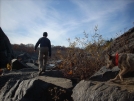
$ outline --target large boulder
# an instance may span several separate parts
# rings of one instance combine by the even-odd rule
[[[107,69],[106,66],[103,66],[102,68],[89,78],[89,80],[96,81],[101,81],[102,82],[107,81],[116,77],[119,72],[120,68],[119,70],[118,66],[115,66],[115,67],[111,69]],[[134,72],[130,72],[126,73],[123,77],[125,78],[134,77]]]
[[[5,88],[8,89],[7,86],[3,89],[1,90],[3,90],[0,95],[0,97],[1,101],[56,101],[56,100],[60,101],[64,101],[66,99],[70,101],[72,101],[71,95],[72,93],[71,91],[65,88],[63,88],[59,86],[54,85],[50,83],[48,83],[38,79],[28,79],[30,80],[26,80],[20,81],[22,80],[17,80],[16,82],[8,92],[5,89]],[[8,81],[7,85],[9,83]]]
[[[14,58],[14,55],[11,44],[8,38],[1,28],[0,26],[0,68],[5,68],[7,63],[9,63],[11,60],[12,59]]]
[[[114,78],[119,72],[119,68],[117,67],[112,68],[114,69],[108,69],[104,66],[97,72],[92,76],[89,79],[80,81],[75,87],[74,87],[72,96],[74,100],[75,101],[134,101],[134,72],[132,73],[130,73],[130,72],[124,75],[124,81],[122,82],[119,80],[113,81],[115,82],[110,82],[109,80]]]
[[[97,81],[101,81],[102,82],[107,81],[113,78],[118,74],[119,70],[119,68],[117,66],[112,69],[107,69],[106,66],[103,66],[102,68],[89,78],[89,80]]]
[[[63,78],[55,77],[49,77],[45,75],[41,76],[38,76],[38,74],[37,69],[29,68],[24,68],[26,69],[21,69],[16,71],[12,71],[8,73],[1,77],[0,78],[0,101],[73,101],[71,96],[72,92],[72,84],[71,80]]]
[[[101,82],[87,81],[83,80],[81,81],[77,84],[73,90],[73,92],[72,96],[74,101],[134,101],[134,93],[131,93],[126,90],[122,90],[121,87],[114,85],[110,84],[112,83],[106,82]]]
[[[25,68],[32,68],[30,67],[24,63],[23,63],[20,61],[16,59],[12,59],[12,69],[16,69],[17,70]]]
[[[34,61],[28,53],[24,53],[17,56],[17,58],[18,60],[24,63],[34,63]]]

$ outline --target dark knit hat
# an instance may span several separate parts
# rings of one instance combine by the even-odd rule
[[[47,34],[48,35],[46,31],[45,33],[44,31],[43,36],[46,36],[47,38]]]

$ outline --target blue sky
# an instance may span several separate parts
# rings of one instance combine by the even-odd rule
[[[51,41],[51,44],[56,46],[60,45],[61,46],[68,46],[69,44],[67,40],[69,37],[72,41],[77,37],[84,37],[83,32],[85,31],[88,35],[89,33],[89,41],[94,33],[94,27],[98,25],[98,33],[105,39],[115,38],[117,35],[117,33],[120,34],[134,26],[134,0],[0,0],[0,26],[1,26],[3,30],[9,38],[11,43],[14,44],[21,44],[19,43],[28,44],[35,44],[40,37],[42,37],[42,35],[44,31],[48,32],[48,37]]]

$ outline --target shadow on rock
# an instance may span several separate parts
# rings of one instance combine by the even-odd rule
[[[63,71],[57,70],[46,70],[46,72],[41,74],[41,76],[45,76],[54,77],[59,77],[64,78],[64,76],[62,72]]]

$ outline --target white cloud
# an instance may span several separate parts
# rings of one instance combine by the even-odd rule
[[[126,10],[127,5],[132,3],[133,2],[134,4],[134,1],[130,0],[114,0],[105,2],[107,1],[105,0],[100,1],[102,2],[98,2],[98,0],[74,0],[73,3],[75,3],[78,7],[82,14],[85,15],[85,19],[83,19],[84,24],[86,22],[95,21],[93,22],[103,21],[103,19],[108,18],[106,19],[110,18],[109,19],[113,16],[110,14],[115,14],[119,12],[124,12],[125,8]]]
[[[117,13],[124,15],[127,13],[123,12],[127,9],[127,5],[133,2],[132,0],[125,0],[119,1],[121,0],[115,0],[106,2],[107,1],[103,0],[104,2],[98,2],[98,0],[73,0],[73,7],[76,9],[70,8],[67,9],[71,11],[68,13],[59,8],[57,9],[54,5],[58,4],[60,8],[59,4],[63,2],[50,0],[38,0],[40,1],[32,0],[22,0],[24,1],[18,0],[2,0],[1,3],[1,20],[1,26],[11,41],[11,43],[18,43],[18,44],[22,43],[27,44],[27,43],[31,43],[35,44],[37,41],[42,35],[44,31],[48,31],[48,36],[54,45],[63,45],[67,46],[68,44],[67,40],[65,39],[72,37],[72,38],[76,37],[80,37],[82,33],[84,30],[88,31],[92,29],[93,31],[94,26],[97,25],[99,26],[99,29],[102,29],[104,35],[105,34],[104,29],[109,30],[105,32],[112,32],[112,30],[116,30],[116,32],[118,28],[114,26],[121,26],[126,22],[128,18],[124,16],[121,16],[120,22],[115,20],[114,22],[113,19],[115,16],[119,16]]]
[[[28,0],[26,1],[28,2],[17,1],[13,2],[9,1],[4,2],[3,0],[2,5],[2,13],[1,24],[3,29],[7,32],[8,36],[12,38],[11,41],[12,43],[16,43],[18,42],[26,44],[27,43],[34,43],[39,39],[37,38],[41,37],[43,32],[46,31],[47,31],[49,35],[48,37],[52,40],[57,41],[55,40],[59,41],[59,40],[63,41],[65,40],[64,37],[65,37],[67,32],[66,28],[63,28],[57,20],[61,19],[59,15],[52,7],[50,11],[47,7],[46,5],[43,9],[39,7],[40,5],[39,6],[33,3],[32,1]],[[21,33],[23,32],[22,28],[23,29],[28,31],[25,33]],[[37,21],[41,21],[40,23]],[[11,10],[6,10],[9,9]],[[8,23],[5,23],[6,22]]]

